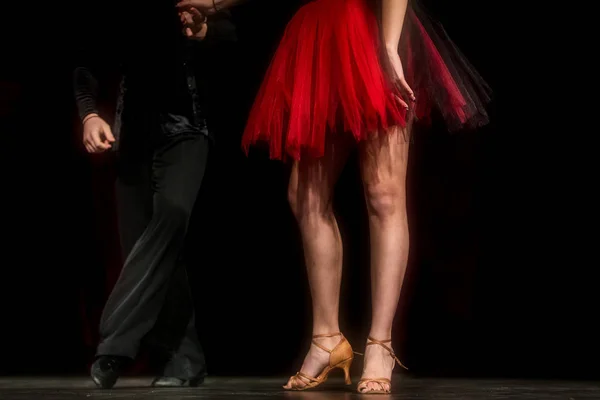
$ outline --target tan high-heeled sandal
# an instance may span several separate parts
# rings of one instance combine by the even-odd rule
[[[391,380],[386,378],[364,378],[359,381],[357,387],[357,392],[361,394],[387,394],[391,393]],[[392,348],[386,345],[385,343],[389,343],[392,341],[391,339],[382,341],[371,338],[373,337],[368,337],[368,341],[366,345],[378,345],[382,347],[387,350],[392,358],[394,358],[395,362],[394,367],[396,363],[400,366],[406,370],[408,370],[408,368],[402,364],[400,360],[396,356]],[[371,390],[361,391],[361,385],[371,383],[371,382],[378,383],[382,385],[388,384],[390,388],[389,390]],[[364,390],[367,388],[363,386]]]
[[[286,390],[299,391],[315,388],[326,381],[330,372],[337,368],[342,369],[345,375],[345,383],[350,386],[351,382],[350,373],[350,368],[354,357],[354,353],[349,343],[342,333],[328,334],[314,335],[312,339],[312,344],[329,353],[329,365],[325,367],[321,373],[315,378],[309,376],[301,372],[291,377],[291,388]],[[341,336],[340,342],[336,345],[334,349],[330,350],[318,343],[315,339],[322,338],[334,337]],[[305,386],[298,386],[298,382],[302,382]]]

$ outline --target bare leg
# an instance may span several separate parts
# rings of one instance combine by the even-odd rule
[[[312,299],[313,311],[313,335],[339,333],[339,299],[342,269],[342,248],[341,237],[332,208],[332,200],[335,184],[348,157],[351,145],[346,138],[338,136],[328,144],[324,157],[313,160],[303,160],[293,166],[288,193],[290,205],[300,227]],[[313,345],[305,358],[301,371],[308,376],[316,377],[328,364],[330,354]],[[340,340],[340,336],[318,339],[319,343],[329,349],[333,349]],[[285,388],[290,388],[291,382],[288,382]],[[303,382],[297,382],[297,386],[303,386]]]
[[[409,141],[403,128],[397,127],[390,132],[381,134],[365,143],[361,146],[361,170],[368,212],[371,242],[372,318],[370,336],[378,340],[384,341],[392,338],[392,328],[407,265],[409,244],[405,188]],[[376,345],[371,345],[366,348],[363,378],[390,378],[395,361],[383,347]],[[360,386],[362,391],[390,389],[387,384],[369,383]]]

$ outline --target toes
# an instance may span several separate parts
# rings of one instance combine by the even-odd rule
[[[282,387],[285,389],[288,390],[299,388],[303,388],[306,384],[300,379],[297,379],[296,376],[292,376],[288,381],[286,385]]]
[[[291,377],[288,381],[286,385],[282,387],[285,389],[288,390],[293,388],[294,378],[295,377]]]
[[[367,382],[362,384],[357,388],[359,393],[367,393],[384,391],[389,392],[390,390],[390,385],[386,383],[374,382]]]
[[[377,382],[378,383],[374,383],[374,390],[377,391],[383,391],[388,392],[390,388],[389,385],[390,384]]]
[[[375,390],[382,391],[388,392],[389,390],[389,385],[386,383],[379,383],[378,386],[379,387]]]
[[[361,393],[369,393],[375,390],[373,382],[364,382],[366,383],[362,383],[358,388],[358,392]]]

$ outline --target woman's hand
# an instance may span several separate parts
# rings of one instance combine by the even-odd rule
[[[195,9],[205,16],[209,16],[217,12],[215,8],[215,3],[211,0],[182,0],[175,5],[180,12],[185,11],[189,12],[193,9]]]
[[[409,100],[414,102],[416,98],[413,91],[408,84],[405,78],[402,63],[398,53],[397,48],[389,48],[387,52],[389,60],[394,72],[395,76],[394,82],[405,98],[406,99],[398,98],[398,100],[407,110],[409,106],[406,100]]]

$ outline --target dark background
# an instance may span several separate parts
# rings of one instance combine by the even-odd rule
[[[509,31],[514,28],[504,2],[463,0],[450,2],[427,2],[453,38],[494,88],[496,99],[491,108],[492,124],[478,132],[448,137],[439,126],[416,136],[412,147],[409,180],[411,247],[408,281],[401,300],[394,347],[411,369],[418,374],[520,376],[580,378],[598,377],[597,316],[598,297],[593,273],[598,263],[583,256],[590,225],[580,217],[559,140],[536,123],[545,118],[528,105],[537,101],[531,88],[516,85],[509,64],[514,64],[517,45]],[[52,374],[85,373],[94,351],[99,312],[121,266],[112,193],[113,168],[110,157],[90,157],[83,152],[72,96],[70,71],[77,61],[78,24],[96,9],[94,3],[63,2],[59,5],[28,3],[28,9],[3,5],[0,90],[3,234],[0,285],[0,374]],[[297,231],[286,203],[287,167],[257,154],[247,159],[238,148],[244,119],[282,30],[298,5],[296,1],[256,0],[234,11],[241,39],[236,49],[223,49],[214,81],[226,82],[217,101],[222,112],[214,116],[220,143],[211,160],[209,173],[195,212],[190,235],[191,276],[198,309],[198,326],[212,374],[281,374],[294,372],[305,354],[310,333],[310,302]],[[357,351],[361,351],[369,322],[368,240],[363,201],[354,159],[341,177],[336,202],[346,247],[341,326]],[[528,78],[531,67],[521,62],[519,74]],[[517,41],[529,43],[524,30]],[[110,31],[109,23],[95,28]]]

